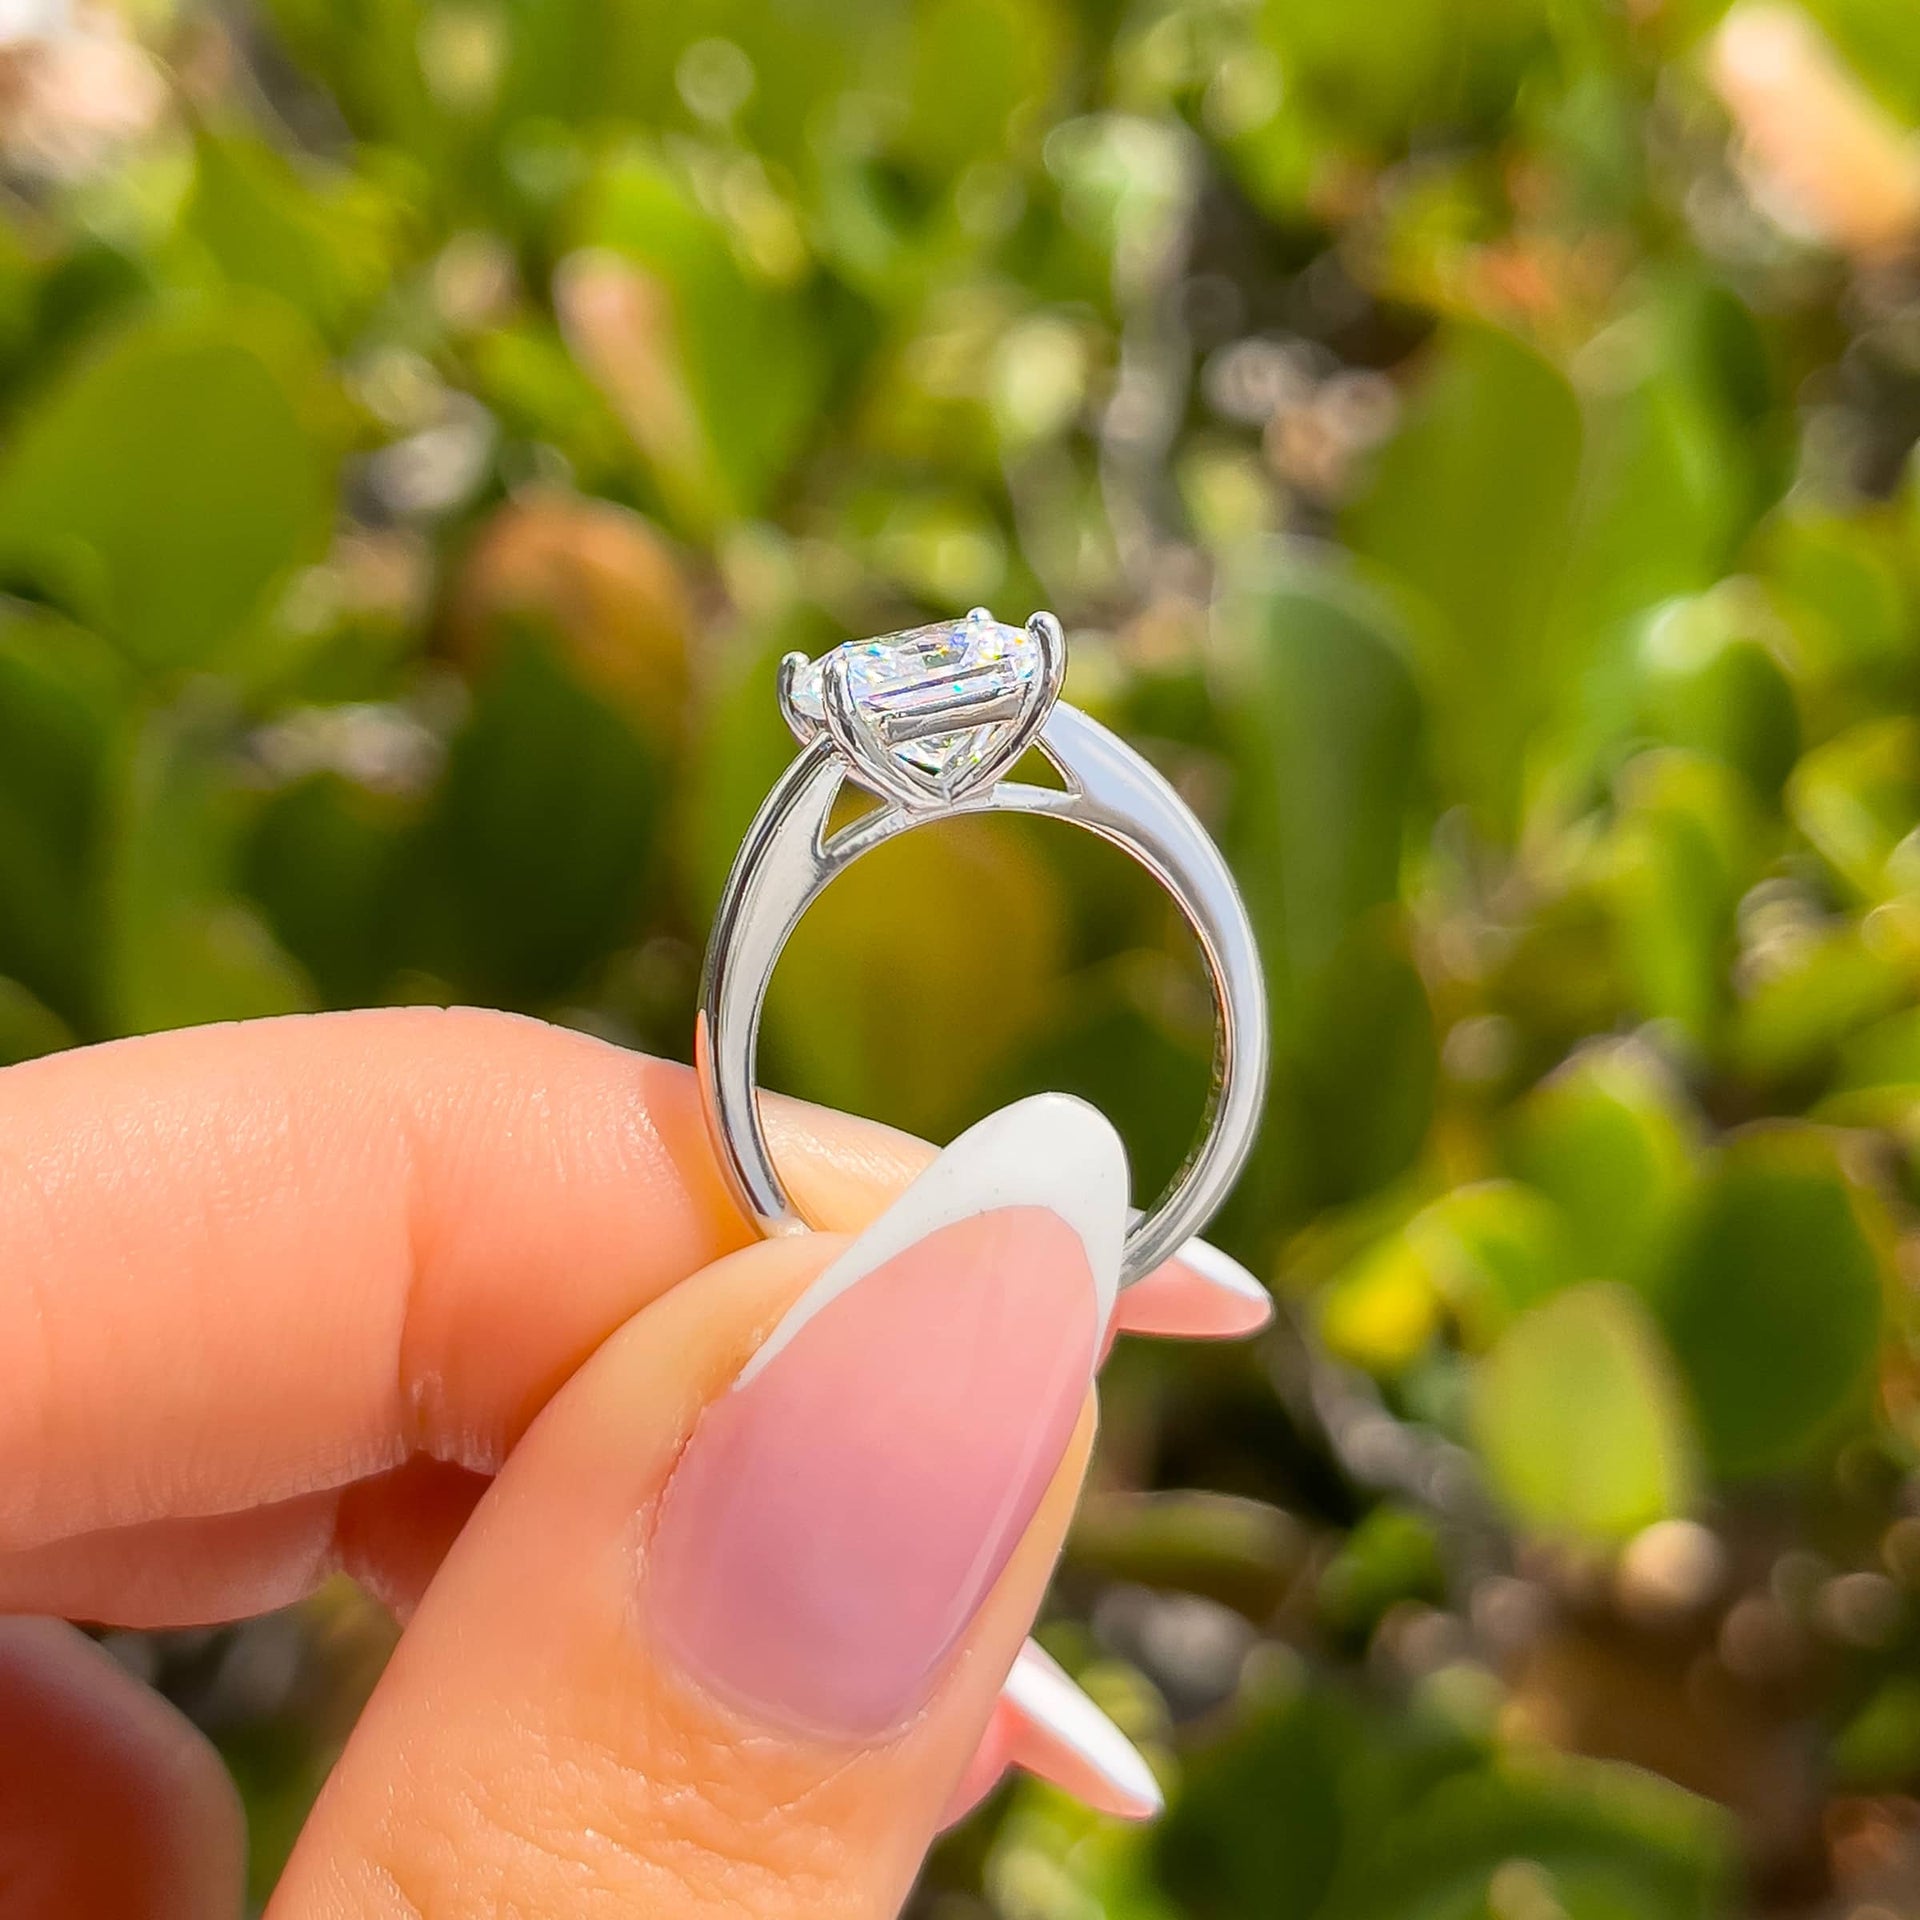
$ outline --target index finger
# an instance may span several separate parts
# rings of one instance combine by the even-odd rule
[[[690,1071],[540,1022],[479,1010],[391,1009],[185,1030],[49,1057],[0,1074],[0,1606],[143,1625],[179,1624],[257,1611],[294,1599],[342,1565],[403,1606],[419,1591],[491,1474],[551,1394],[614,1328],[680,1280],[753,1237],[719,1185]],[[914,1138],[795,1102],[772,1101],[767,1118],[788,1183],[806,1216],[836,1229],[862,1227],[927,1162],[932,1150]],[[1208,1334],[1250,1331],[1268,1310],[1257,1282],[1199,1245],[1125,1296],[1122,1318],[1136,1330]]]
[[[72,1536],[293,1502],[394,1469],[415,1455],[491,1473],[543,1402],[612,1328],[684,1276],[753,1237],[719,1186],[687,1070],[531,1020],[477,1010],[391,1009],[172,1032],[36,1060],[0,1076],[0,1353],[8,1356],[0,1412],[0,1551],[29,1551]],[[864,1215],[925,1156],[917,1141],[786,1104],[773,1119],[809,1206]]]

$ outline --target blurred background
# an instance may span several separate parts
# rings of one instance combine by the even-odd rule
[[[1057,609],[1073,637],[1071,693],[1161,764],[1228,846],[1263,936],[1278,1032],[1263,1147],[1216,1234],[1273,1285],[1281,1321],[1249,1352],[1129,1346],[1109,1373],[1100,1458],[1043,1636],[1161,1768],[1172,1810],[1155,1831],[1122,1830],[1029,1783],[1004,1791],[930,1860],[914,1920],[1899,1920],[1920,1914],[1920,506],[1920,19],[1898,0],[788,0],[0,0],[0,1059],[186,1022],[384,1001],[494,1002],[685,1058],[703,931],[740,830],[791,750],[771,698],[777,656],[967,608]],[[1083,837],[1005,821],[918,834],[859,867],[809,920],[779,974],[762,1061],[773,1084],[940,1137],[1022,1090],[1076,1089],[1120,1121],[1146,1198],[1185,1149],[1206,1085],[1210,1003],[1186,935],[1127,861]],[[249,1799],[260,1896],[392,1638],[372,1603],[343,1587],[245,1628],[111,1640],[215,1734]]]

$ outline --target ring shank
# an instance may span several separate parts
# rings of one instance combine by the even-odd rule
[[[1120,739],[1081,712],[1060,702],[1047,718],[1038,742],[1068,783],[1063,791],[1003,781],[933,814],[886,804],[828,838],[827,821],[847,769],[824,736],[803,749],[774,788],[748,831],[724,891],[708,946],[696,1040],[696,1061],[709,1133],[735,1202],[770,1235],[806,1230],[776,1171],[760,1117],[754,1077],[760,1021],[770,977],[784,945],[812,902],[852,861],[905,831],[955,815],[1017,812],[1063,819],[1108,839],[1153,874],[1178,905],[1199,942],[1216,1001],[1216,1041],[1211,1089],[1200,1138],[1164,1194],[1129,1230],[1120,1277],[1123,1287],[1153,1270],[1205,1225],[1246,1163],[1260,1121],[1268,1049],[1267,1012],[1257,945],[1236,885],[1206,831],[1164,778]]]

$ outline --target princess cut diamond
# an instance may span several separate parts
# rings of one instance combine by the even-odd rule
[[[959,621],[948,621],[845,644],[836,651],[848,661],[848,686],[855,705],[896,756],[946,786],[986,759],[1012,710],[1044,670],[1039,642],[1028,628],[1005,625],[977,612]],[[813,720],[823,719],[823,672],[827,656],[806,663],[794,676],[789,695],[795,711]],[[970,709],[992,716],[973,725],[963,724]]]

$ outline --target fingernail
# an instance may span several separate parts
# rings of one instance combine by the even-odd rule
[[[1071,1441],[1115,1297],[1126,1212],[1127,1165],[1118,1137],[1096,1110],[1063,1095],[1041,1095],[1004,1110],[965,1133],[812,1284],[696,1428],[665,1496],[646,1575],[655,1632],[694,1677],[755,1716],[828,1737],[869,1740],[900,1727],[924,1704],[1025,1529]]]
[[[1030,1640],[1023,1648],[1005,1684],[1004,1697],[1018,1720],[1010,1742],[1014,1762],[1072,1793],[1097,1810],[1132,1819],[1148,1819],[1163,1811],[1164,1798],[1147,1761],[1121,1730],[1044,1650]]]
[[[1245,1267],[1207,1242],[1195,1239],[1187,1241],[1175,1256],[1124,1290],[1116,1308],[1115,1324],[1117,1331],[1182,1338],[1241,1338],[1258,1331],[1273,1318],[1273,1297]]]
[[[1268,1314],[1272,1311],[1272,1296],[1266,1287],[1242,1264],[1207,1241],[1195,1238],[1185,1243],[1175,1257],[1210,1286]]]

